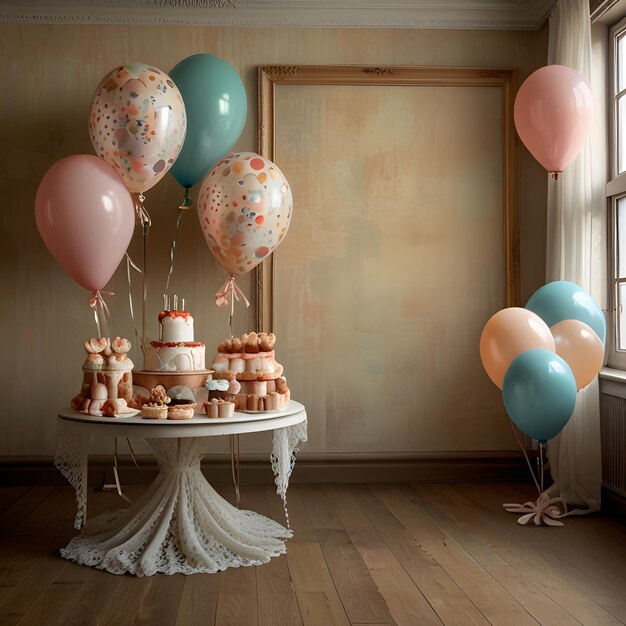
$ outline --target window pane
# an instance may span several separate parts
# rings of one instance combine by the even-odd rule
[[[626,97],[622,97],[618,100],[617,107],[617,126],[618,130],[617,137],[617,141],[618,173],[619,174],[623,173],[626,169]]]
[[[626,277],[626,197],[622,197],[617,200],[617,231],[616,256],[617,278],[622,278]]]
[[[626,350],[626,307],[624,306],[626,303],[626,284],[618,284],[617,318],[618,328],[618,350]]]
[[[619,92],[626,88],[626,34],[621,34],[617,40],[617,54],[616,56],[617,70],[616,74],[617,78],[617,92]]]

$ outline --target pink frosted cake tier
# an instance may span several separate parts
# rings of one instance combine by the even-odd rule
[[[272,334],[250,332],[238,337],[233,337],[217,346],[218,352],[213,358],[211,368],[215,371],[214,378],[240,381],[275,380],[283,374],[283,366],[276,361],[274,347],[277,338]]]

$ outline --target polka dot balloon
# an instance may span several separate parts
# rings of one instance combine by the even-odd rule
[[[118,67],[105,76],[96,90],[91,103],[89,119],[89,131],[91,140],[98,155],[113,166],[131,192],[142,193],[156,185],[172,166],[182,147],[185,138],[186,124],[185,108],[180,92],[168,75],[160,69],[140,63],[133,63]]]
[[[255,153],[228,154],[204,179],[199,193],[198,212],[201,225],[208,246],[220,265],[232,275],[237,276],[248,272],[270,255],[283,239],[289,227],[293,204],[291,189],[283,174],[275,164]]]

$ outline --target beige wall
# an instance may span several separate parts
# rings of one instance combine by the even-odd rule
[[[254,150],[256,133],[256,66],[260,64],[344,64],[449,65],[519,67],[522,79],[546,61],[547,29],[537,32],[445,31],[172,27],[168,26],[55,26],[0,24],[0,123],[3,148],[0,163],[2,261],[0,287],[2,306],[1,342],[5,353],[1,374],[0,455],[46,455],[54,452],[56,408],[65,405],[80,386],[83,339],[96,334],[85,293],[55,264],[39,238],[33,218],[33,202],[38,183],[50,164],[67,155],[93,152],[87,133],[87,114],[91,96],[100,79],[117,64],[133,61],[147,62],[167,70],[184,57],[197,52],[209,52],[227,59],[241,74],[248,93],[250,112],[238,149]],[[215,308],[212,297],[222,276],[204,244],[195,213],[189,213],[182,225],[174,284],[175,290],[184,296],[196,319],[196,335],[210,348],[227,333],[227,312]],[[546,176],[525,151],[521,156],[521,183],[523,299],[542,283],[544,274]],[[147,194],[146,206],[152,215],[149,270],[151,293],[149,309],[155,319],[165,282],[169,244],[181,192],[174,180],[169,177]],[[133,337],[128,309],[125,271],[119,270],[109,287],[118,294],[112,299],[113,333]],[[267,450],[267,437],[248,438],[243,439],[242,451]],[[247,331],[253,324],[252,312],[239,311],[235,323],[235,332]],[[496,441],[490,440],[485,449],[515,447],[505,429]],[[345,453],[350,449],[336,451],[319,442],[308,451],[312,454]],[[500,397],[494,387],[490,412],[502,414]],[[445,431],[430,449],[447,450]],[[110,451],[110,442],[97,442],[94,452]],[[140,247],[137,235],[130,252],[138,259]],[[244,278],[240,284],[250,294],[252,284]],[[394,436],[385,443],[385,450],[394,449]],[[477,351],[477,345],[462,346],[463,352]],[[441,355],[454,364],[455,354]],[[398,431],[396,444],[405,436]],[[156,332],[156,320],[152,321],[151,331]],[[297,220],[297,197],[293,216]]]

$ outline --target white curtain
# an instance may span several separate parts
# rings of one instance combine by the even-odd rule
[[[589,140],[581,153],[556,182],[549,180],[547,215],[547,256],[546,281],[567,280],[578,284],[598,299],[602,293],[602,239],[603,203],[594,192],[594,177],[591,142]],[[575,410],[567,425],[559,435],[548,443],[548,455],[551,473],[555,483],[548,491],[550,495],[563,497],[570,505],[577,505],[575,513],[599,511],[601,495],[601,459],[599,405],[599,386],[597,380],[579,392]],[[550,16],[548,64],[559,64],[575,68],[591,82],[591,26],[588,0],[558,0]],[[604,172],[596,172],[596,179],[600,173],[604,184]],[[603,113],[596,110],[595,115]]]

